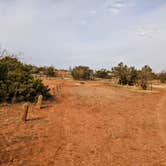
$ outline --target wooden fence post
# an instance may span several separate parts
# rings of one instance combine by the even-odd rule
[[[27,120],[28,113],[29,109],[29,103],[25,103],[23,106],[23,110],[22,121],[26,122]]]
[[[42,106],[43,96],[41,95],[38,96],[37,106],[40,110]]]

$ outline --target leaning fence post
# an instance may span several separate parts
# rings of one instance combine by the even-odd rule
[[[22,121],[26,122],[27,120],[28,113],[29,109],[29,103],[25,103],[23,106],[23,112]]]
[[[37,106],[40,110],[42,106],[43,96],[41,95],[38,96]]]

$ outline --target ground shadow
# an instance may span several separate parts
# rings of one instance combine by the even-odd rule
[[[37,117],[35,118],[30,118],[25,121],[36,121],[44,119],[44,117]]]

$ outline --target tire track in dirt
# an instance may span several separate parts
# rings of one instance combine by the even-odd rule
[[[69,98],[72,96],[66,96],[66,94],[62,94],[63,96],[63,101],[64,102],[60,103],[59,108],[62,113],[61,124],[61,128],[63,135],[63,141],[59,142],[59,145],[54,156],[55,161],[54,162],[55,165],[63,166],[68,165],[72,165],[72,159],[70,155],[72,149],[71,148],[72,144],[71,137],[72,139],[71,130],[71,125],[69,121],[72,108],[71,105],[72,100]],[[73,123],[75,123],[74,120]]]

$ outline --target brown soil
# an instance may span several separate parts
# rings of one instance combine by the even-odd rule
[[[64,87],[57,97],[57,101],[52,101],[44,103],[45,107],[39,111],[33,104],[29,114],[28,120],[25,124],[21,120],[22,108],[22,104],[16,104],[12,106],[1,106],[0,111],[0,165],[5,166],[92,166],[162,166],[166,165],[166,112],[165,108],[166,100],[166,94],[164,89],[153,92],[146,93],[141,91],[137,91],[125,88],[114,87],[98,82],[86,82],[83,84],[69,80],[65,80]],[[58,83],[54,80],[49,80],[44,82],[52,88]]]

